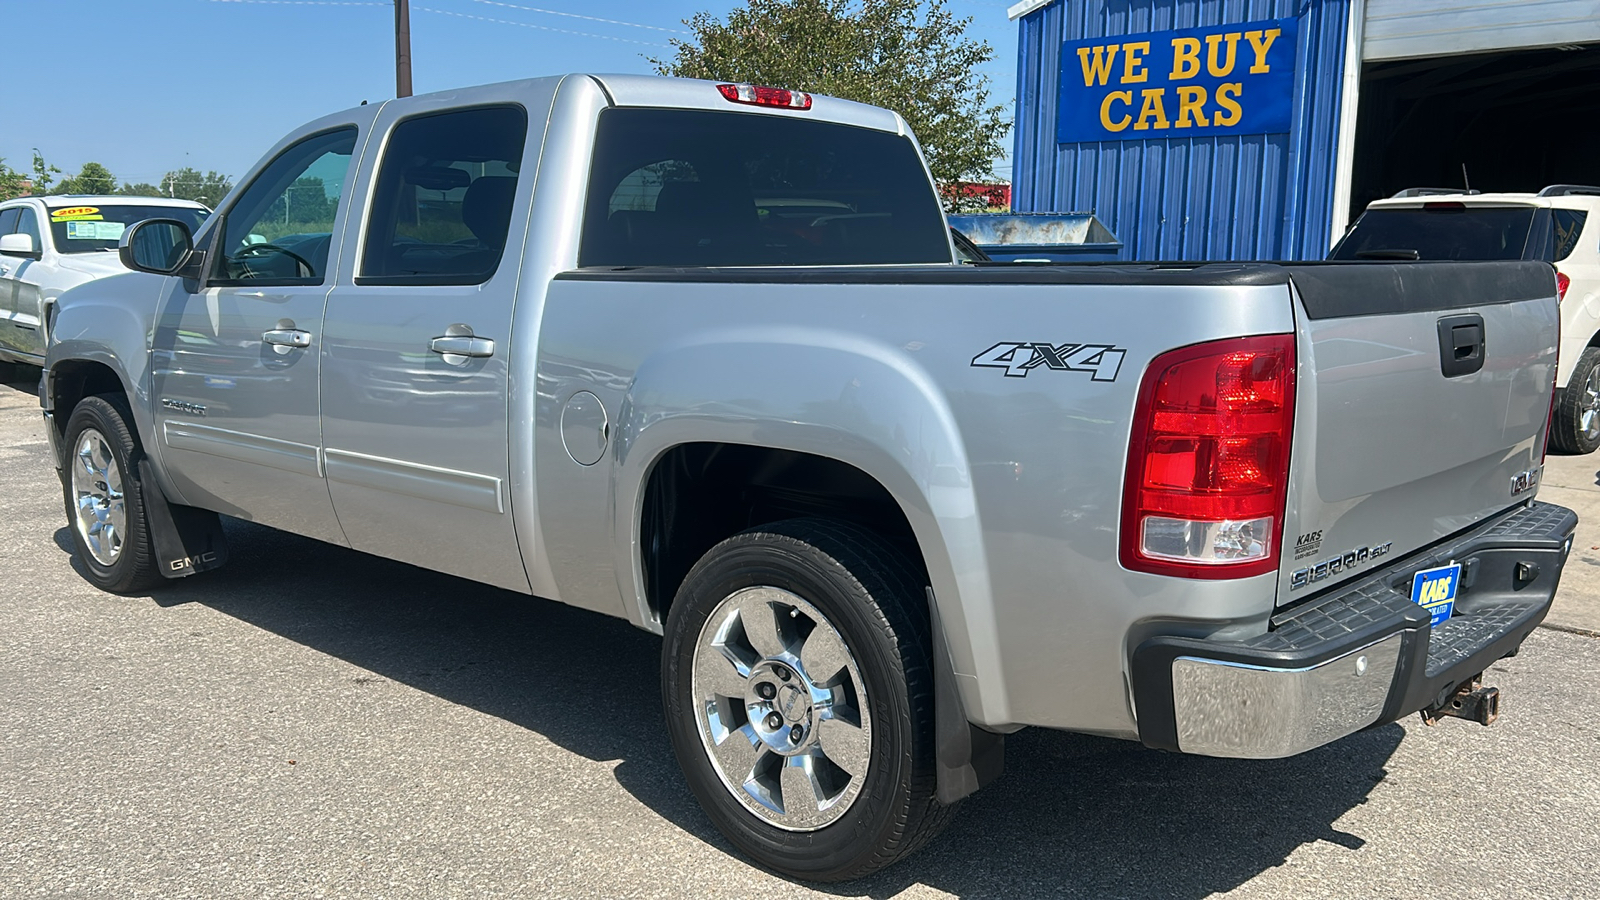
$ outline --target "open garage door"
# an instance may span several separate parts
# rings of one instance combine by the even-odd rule
[[[1554,183],[1600,184],[1600,66],[1600,45],[1365,63],[1362,73],[1352,172],[1351,222],[1369,202],[1410,187],[1464,187],[1463,164],[1473,190],[1535,192]]]

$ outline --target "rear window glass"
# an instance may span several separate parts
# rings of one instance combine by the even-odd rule
[[[1558,262],[1569,257],[1576,247],[1588,213],[1580,210],[1552,209],[1552,261]]]
[[[1329,256],[1333,259],[1509,260],[1521,259],[1528,241],[1535,213],[1534,207],[1481,207],[1439,206],[1430,208],[1384,209],[1367,210]]]
[[[579,260],[581,266],[713,266],[949,263],[952,258],[942,214],[914,146],[906,137],[862,128],[759,114],[613,108],[601,113]]]

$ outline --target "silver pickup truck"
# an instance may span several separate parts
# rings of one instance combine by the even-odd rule
[[[169,219],[129,227],[119,249],[131,272],[62,295],[40,394],[59,462],[71,535],[89,580],[106,590],[137,593],[225,562],[221,514],[621,618],[661,635],[665,721],[689,787],[730,841],[766,867],[814,881],[858,877],[912,852],[940,828],[955,803],[1000,773],[1005,735],[1030,725],[1125,738],[1170,751],[1247,759],[1289,756],[1412,713],[1492,720],[1498,695],[1479,675],[1518,648],[1548,609],[1570,547],[1575,515],[1536,500],[1556,368],[1558,311],[1553,271],[1544,263],[959,265],[917,143],[894,112],[766,87],[625,76],[568,76],[465,89],[360,107],[310,122],[272,149],[196,233]]]

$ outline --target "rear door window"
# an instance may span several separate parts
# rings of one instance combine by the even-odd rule
[[[497,106],[465,109],[404,119],[394,129],[384,154],[373,196],[358,284],[429,285],[469,285],[485,283],[498,268],[506,247],[527,129],[527,114],[521,107]]]
[[[1528,244],[1535,216],[1534,207],[1472,207],[1451,203],[1440,203],[1421,208],[1390,208],[1368,209],[1330,255],[1330,259],[1500,260],[1520,260]]]
[[[1552,262],[1559,262],[1569,257],[1576,247],[1587,217],[1586,210],[1551,209],[1552,239]]]
[[[617,108],[603,111],[599,122],[579,259],[580,266],[730,266],[951,263],[950,243],[934,191],[912,142],[904,136],[853,126],[752,113]]]

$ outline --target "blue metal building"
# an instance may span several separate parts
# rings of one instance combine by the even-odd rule
[[[1538,190],[1538,180],[1600,182],[1600,168],[1576,155],[1529,167],[1509,146],[1496,149],[1517,116],[1552,115],[1570,101],[1572,78],[1600,79],[1600,26],[1589,0],[1033,0],[1023,0],[1009,10],[1019,27],[1012,208],[1019,212],[1093,212],[1122,240],[1128,260],[1320,259],[1364,203],[1421,179],[1457,186],[1470,162],[1473,186],[1493,190]],[[1440,120],[1427,117],[1493,90],[1514,98],[1542,98],[1510,106],[1505,126],[1480,113]]]

